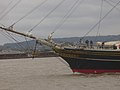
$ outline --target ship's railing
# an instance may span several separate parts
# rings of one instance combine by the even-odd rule
[[[89,46],[85,44],[79,44],[81,45],[74,46],[74,48],[81,49],[95,50],[118,50],[116,51],[120,50],[120,46],[110,45],[106,45],[102,46],[104,45],[100,45],[94,44],[96,45]]]

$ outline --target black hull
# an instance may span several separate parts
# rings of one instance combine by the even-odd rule
[[[100,60],[91,59],[87,60],[88,59],[80,59],[74,58],[62,57],[70,66],[70,67],[73,71],[73,72],[88,73],[97,73],[112,72],[120,72],[120,61],[118,60],[113,60],[111,61],[107,60],[103,59],[105,60],[101,59],[103,60],[98,59]]]
[[[88,73],[100,73],[115,72],[120,72],[120,51],[100,51],[96,50],[98,51],[90,50],[77,50],[73,49],[72,51],[72,49],[70,50],[66,49],[68,50],[63,49],[65,50],[59,50],[61,49],[55,51],[58,52],[60,56],[61,57],[69,64],[71,69],[72,69],[73,72]]]

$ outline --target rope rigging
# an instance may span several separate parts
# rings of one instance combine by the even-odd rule
[[[18,40],[12,36],[9,32],[6,31],[5,32],[3,31],[0,34],[7,38],[8,40],[10,40],[11,42],[13,42],[13,40],[14,40],[16,43],[15,43],[19,48],[22,48],[24,51],[27,51],[25,49],[24,46],[22,46],[21,44],[17,44],[20,43],[19,41],[21,40]],[[5,25],[1,24],[3,27],[6,27]],[[12,38],[10,39],[10,38]],[[13,39],[11,40],[11,39]],[[10,27],[9,28],[10,28]]]
[[[102,21],[115,9],[120,3],[120,1],[118,1],[118,3],[114,5],[114,7],[107,12],[95,25],[80,39],[84,39],[84,37],[88,35],[100,22],[101,24],[101,20]]]
[[[4,33],[4,31],[1,31],[0,35],[1,34],[2,35],[12,42],[13,42],[8,35],[9,34]]]
[[[6,26],[0,23],[1,26],[5,27]]]
[[[38,24],[31,29],[29,29],[31,30],[27,32],[29,33],[36,27],[45,19],[55,10],[66,0],[62,0],[62,2],[61,2],[50,12],[41,20]],[[13,24],[12,23],[12,27],[14,25],[23,19],[30,14],[39,7],[47,1],[48,0],[43,1],[41,4],[40,4],[34,8],[24,16],[17,21]],[[37,42],[37,40],[34,48],[33,53],[34,54],[35,54],[36,50]],[[30,50],[30,46],[26,38],[25,39],[27,44]],[[34,55],[33,56],[34,59]]]
[[[40,7],[47,1],[49,0],[44,0],[44,1],[35,7],[30,11],[22,17],[15,22],[10,26],[12,26],[16,24],[29,15],[34,11]]]
[[[14,0],[12,0],[8,3],[7,7],[4,8],[0,13],[1,14],[5,12],[12,3]]]
[[[38,5],[26,14],[14,23],[9,27],[12,27],[17,23],[26,17],[38,8],[44,4],[47,0],[44,0],[43,2]],[[17,6],[17,4],[22,0],[19,0],[9,11],[9,12],[6,12],[6,14],[10,12],[15,6]],[[26,42],[30,50],[30,46],[28,42],[26,36],[25,38]],[[13,37],[9,34],[12,39],[18,43],[18,41]],[[19,45],[19,46],[23,48],[23,46]],[[25,48],[24,50],[26,51]],[[5,14],[4,13],[4,15],[5,15]],[[7,31],[7,33],[8,33],[8,32]]]
[[[33,56],[32,59],[36,58],[35,57],[37,47],[38,43],[36,40],[33,52]]]
[[[77,0],[72,6],[69,10],[61,20],[56,26],[51,34],[53,34],[62,26],[73,13],[76,9],[84,0],[79,1],[81,0]]]
[[[3,36],[5,36],[8,40],[10,40],[11,42],[14,42],[12,41],[13,39],[16,43],[15,43],[19,48],[22,48],[25,51],[26,51],[25,48],[21,44],[17,44],[20,43],[16,38],[13,37],[9,32],[5,31],[6,33],[1,33]],[[10,38],[12,38],[10,39]],[[12,40],[11,39],[12,39]]]
[[[31,48],[27,39],[27,37],[25,37],[25,40],[28,47],[27,50],[28,48],[28,52],[29,52]]]
[[[112,3],[116,3],[116,2],[112,0],[108,0],[112,2]],[[107,0],[103,0],[105,1]]]
[[[44,18],[43,16],[43,20],[42,18],[33,28],[31,28],[28,32],[34,31],[32,30],[34,29],[41,23],[52,13],[62,4],[65,0],[63,0],[59,3],[58,4],[54,9],[52,9]]]
[[[83,36],[82,39],[87,35],[97,26],[98,26],[97,36],[99,34],[100,26],[101,26],[101,22],[116,8],[119,12],[120,11],[119,8],[116,7],[120,4],[120,1],[114,5],[109,2],[106,0],[102,0],[101,7],[100,17],[98,22]],[[79,5],[79,4],[83,2],[84,0],[79,1],[81,0],[76,0],[74,4],[73,2],[73,4],[69,10],[61,20],[56,26],[51,34],[52,34],[58,30],[65,22],[73,13]],[[45,18],[44,16],[40,21],[41,22],[39,22],[32,28],[28,31],[28,33],[32,31],[41,23],[52,13],[66,0],[62,0],[58,5],[57,3],[57,6],[49,12],[48,12],[46,16],[45,14]],[[34,8],[29,12],[22,17],[11,25],[10,27],[14,27],[12,26],[19,22],[30,14],[39,7],[44,4],[47,0],[44,0],[43,2]],[[105,1],[110,5],[112,6],[112,10],[111,8],[102,18],[102,13],[103,7],[102,9],[103,3],[103,1]],[[10,8],[8,12],[4,14],[4,16],[10,12],[16,5],[20,3],[21,0],[19,0],[11,9]],[[7,33],[14,41],[19,42],[11,35],[9,35],[11,34],[7,32]],[[30,47],[26,37],[25,38],[26,42],[30,50]],[[36,44],[34,50],[35,52],[36,50]],[[0,21],[2,18],[4,17],[0,18]],[[2,26],[4,26],[3,24]]]
[[[17,45],[21,47],[23,49],[25,50],[23,51],[26,51],[24,47],[25,46],[21,46],[23,45],[17,43],[20,43],[17,39],[13,37],[10,33],[6,31],[6,32],[10,37],[11,38],[15,41]]]
[[[44,0],[44,1],[35,7],[30,11],[22,17],[12,24],[11,26],[14,26],[16,24],[29,15],[34,11],[40,7],[47,1],[49,0]],[[25,40],[28,47],[28,53],[30,49],[29,41],[28,43],[28,41],[26,37],[25,36]],[[29,33],[29,32],[28,31],[28,33]]]
[[[16,4],[12,6],[9,10],[10,11],[8,11],[1,16],[0,19],[1,20],[12,10],[22,1],[20,0],[19,0],[15,3]]]
[[[20,44],[20,40],[18,40],[17,39],[13,37],[13,35],[10,34],[9,32],[6,31],[4,32],[3,30],[0,34],[2,35],[5,37],[10,41],[14,43],[13,41],[15,41],[15,43],[20,49],[23,49],[26,52],[26,50],[23,45]],[[3,27],[6,27],[3,24],[1,24]],[[10,39],[10,38],[12,38]],[[12,39],[12,40],[11,40]],[[19,44],[18,44],[19,43]]]
[[[35,28],[41,23],[43,22],[41,21],[43,21],[53,12],[66,0],[63,0],[52,10],[39,22],[32,28],[27,32],[29,33],[30,32]],[[34,55],[36,51],[37,43],[37,42],[36,40],[35,46],[33,52],[33,60],[35,56]]]
[[[101,8],[100,13],[99,17],[100,16],[99,20],[101,20],[102,17],[103,7],[104,0],[101,0],[101,7],[100,5]],[[100,32],[101,21],[98,25],[97,35],[95,36],[99,36],[100,34],[99,30]],[[97,38],[96,37],[96,39],[97,39]]]
[[[104,0],[105,2],[109,4],[109,5],[113,7],[114,5],[108,1],[106,0]],[[116,7],[116,10],[120,12],[120,9]]]

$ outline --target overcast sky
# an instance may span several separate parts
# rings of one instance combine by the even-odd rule
[[[85,35],[99,20],[100,16],[101,6],[101,1],[103,0],[79,0],[79,1],[76,5],[77,9],[76,7],[75,9],[69,17],[58,30],[55,29],[57,25],[61,25],[61,21],[66,14],[71,8],[77,0],[64,0],[64,2],[56,9],[43,21],[35,28],[34,28],[32,32],[34,36],[46,38],[49,34],[55,30],[57,30],[56,31],[53,36],[53,37],[57,38],[56,37],[62,38],[63,37],[81,37]],[[19,0],[0,0],[0,19],[2,16],[2,20],[1,18],[0,23],[4,24],[5,26],[9,26],[11,25],[22,17],[29,12],[34,8],[45,0],[21,0],[21,1],[15,8],[11,9]],[[30,14],[26,17],[16,24],[15,23],[14,28],[18,31],[27,33],[27,32],[39,22],[61,2],[63,0],[47,0],[45,3],[35,10]],[[99,32],[100,35],[114,35],[112,34],[119,35],[120,33],[120,5],[119,5],[101,22]],[[102,9],[102,17],[112,8],[119,0],[104,0]],[[0,31],[0,44],[3,44],[7,42],[12,42],[4,35],[3,31]],[[91,33],[88,34],[88,36],[92,36],[93,34],[95,37],[98,30],[98,26],[96,26]],[[12,2],[10,5],[8,4],[11,2]],[[20,36],[17,37],[20,39]],[[10,13],[9,11],[10,9]]]

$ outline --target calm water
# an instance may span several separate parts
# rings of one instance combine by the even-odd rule
[[[55,57],[51,57],[53,58],[45,58],[27,59],[22,59],[0,60],[0,90],[120,90],[120,74],[101,74],[95,75],[91,74],[87,75],[81,74],[73,74],[71,70],[57,58]]]

